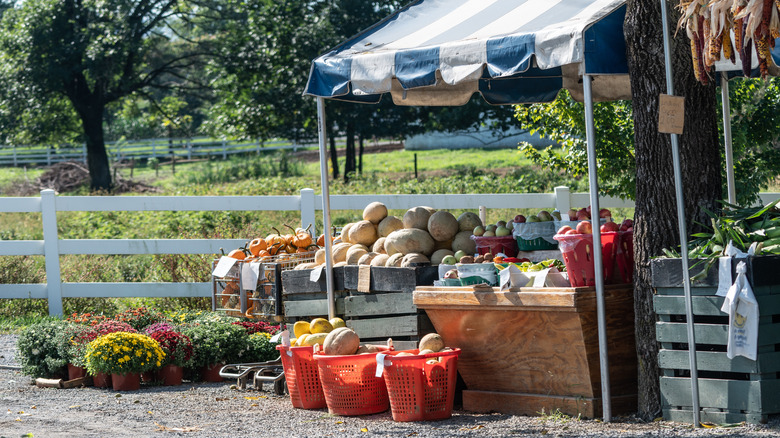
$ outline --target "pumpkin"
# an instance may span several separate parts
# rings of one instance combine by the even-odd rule
[[[231,251],[230,251],[227,256],[233,258],[240,260],[244,260],[246,257],[246,253],[241,249],[236,249]]]
[[[262,238],[257,238],[251,241],[247,244],[248,249],[253,256],[258,256],[260,252],[267,249],[267,245],[266,241]]]

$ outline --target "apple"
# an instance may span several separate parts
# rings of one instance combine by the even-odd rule
[[[562,220],[561,214],[560,211],[556,210],[554,210],[551,214],[555,220]]]
[[[607,208],[603,208],[599,210],[599,217],[602,218],[607,218],[612,216],[610,210],[606,209]]]
[[[542,210],[537,215],[540,221],[545,222],[552,221],[553,217],[548,211]]]
[[[504,227],[506,226],[506,222],[502,220],[500,220],[496,222],[496,227]]]
[[[483,235],[483,237],[494,237],[496,236],[496,232],[493,230],[487,230]]]
[[[591,216],[589,209],[583,208],[577,212],[578,221],[579,220],[584,220],[582,219],[578,219],[581,217],[587,217],[587,221],[588,220],[592,217]]]
[[[507,236],[511,234],[512,234],[512,230],[504,226],[502,226],[497,228],[495,232],[496,236]]]
[[[567,213],[569,217],[569,220],[575,220],[577,216],[577,210],[573,209],[569,209]]]
[[[567,225],[560,227],[557,232],[557,234],[564,234],[570,230],[572,230],[572,227],[571,227]]]
[[[447,255],[442,259],[441,263],[447,265],[453,265],[457,263],[458,259],[453,255]]]
[[[620,231],[629,231],[629,229],[633,230],[633,220],[631,219],[626,219],[621,223],[620,227]]]
[[[541,222],[540,218],[536,215],[533,215],[533,214],[526,217],[526,223],[530,223]]]
[[[591,207],[590,205],[586,207],[585,210],[587,211],[588,215],[591,215]]]
[[[491,224],[490,224],[485,227],[485,232],[495,232],[497,225]]]
[[[467,255],[464,250],[457,250],[453,256],[453,258],[457,261],[458,261],[463,257]],[[453,262],[452,264],[454,264]],[[446,260],[446,257],[445,258]]]
[[[619,231],[620,227],[616,222],[611,221],[607,221],[605,224],[601,225],[600,230],[602,232],[612,232]]]
[[[570,229],[564,233],[567,235],[575,235],[580,234],[574,229]]]
[[[484,227],[480,226],[476,226],[472,232],[472,234],[475,236],[482,236],[485,232],[485,231]]]
[[[578,212],[576,219],[578,221],[590,220],[590,216],[587,213],[583,212]]]
[[[517,214],[513,220],[514,223],[524,223],[526,222],[526,218],[524,215],[520,214]]]
[[[584,220],[577,224],[576,230],[578,234],[592,234],[592,226],[590,221]]]

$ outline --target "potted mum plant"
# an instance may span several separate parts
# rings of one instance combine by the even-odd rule
[[[71,345],[67,355],[72,358],[76,358],[81,367],[85,367],[85,362],[84,358],[88,344],[101,336],[117,332],[121,332],[136,333],[136,330],[132,328],[129,324],[109,319],[105,319],[93,325],[85,326],[88,329],[71,338]],[[95,387],[106,388],[112,386],[111,373],[96,372],[98,373],[90,373],[93,378],[93,383]]]
[[[192,357],[193,353],[193,347],[189,337],[173,330],[160,330],[151,332],[150,337],[158,342],[160,346],[166,355],[162,367],[157,371],[158,380],[162,381],[165,386],[181,385],[183,372],[183,367],[188,364]]]
[[[97,336],[93,328],[87,325],[72,323],[68,323],[54,336],[58,351],[61,357],[67,361],[68,373],[68,379],[70,380],[86,376],[86,368],[84,368],[84,356],[88,343],[95,339]]]
[[[247,351],[248,347],[248,336],[244,327],[217,320],[212,321],[202,320],[183,327],[182,333],[190,338],[193,346],[194,353],[191,366],[200,369],[202,379],[211,382],[217,382],[223,380],[219,375],[219,371],[223,365],[227,363],[240,361]]]
[[[162,365],[165,355],[158,342],[146,335],[126,332],[116,332],[101,336],[88,344],[85,356],[85,362],[88,371],[93,374],[100,372],[111,375],[114,390],[136,390],[140,388],[140,373],[158,368]]]

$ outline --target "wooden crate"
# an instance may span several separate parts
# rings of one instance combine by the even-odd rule
[[[282,297],[285,319],[289,322],[294,322],[300,320],[310,320],[316,317],[328,317],[327,287],[324,272],[317,282],[310,281],[311,270],[289,270],[282,272]],[[333,269],[334,275],[334,293],[336,300],[336,314],[340,317],[344,317],[344,297],[348,294],[344,289],[344,267],[337,267]]]
[[[564,413],[594,418],[602,415],[601,383],[595,289],[591,287],[565,288],[515,288],[505,291],[490,287],[419,287],[414,293],[414,302],[429,315],[436,329],[448,346],[462,349],[457,368],[467,387],[463,392],[463,408],[470,411],[530,415],[559,410]],[[613,414],[636,412],[637,388],[637,365],[634,337],[633,291],[631,285],[605,286],[605,297],[611,398]]]
[[[703,280],[695,282],[691,287],[699,380],[699,398],[702,422],[729,423],[745,421],[752,423],[767,422],[767,415],[780,413],[780,399],[776,396],[780,388],[780,281],[773,272],[780,268],[780,256],[763,256],[747,258],[747,275],[759,304],[759,337],[758,357],[755,362],[740,356],[728,360],[726,351],[728,342],[728,315],[720,311],[724,298],[716,295],[718,280],[718,269],[715,265]],[[690,368],[681,261],[677,259],[660,259],[652,262],[652,279],[655,289],[654,308],[657,315],[656,334],[661,346],[659,353],[660,379],[663,413],[665,418],[673,421],[692,422]],[[732,272],[735,278],[736,261],[732,262]]]
[[[438,278],[438,270],[436,266],[411,267],[407,268],[393,267],[374,267],[346,266],[344,273],[344,284],[350,295],[344,298],[344,314],[347,325],[358,333],[362,341],[370,343],[382,343],[392,337],[396,350],[417,348],[418,340],[426,334],[435,331],[427,315],[413,303],[413,292],[416,287],[422,285],[432,285],[434,280]]]

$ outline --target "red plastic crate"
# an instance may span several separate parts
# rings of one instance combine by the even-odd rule
[[[435,420],[450,418],[452,412],[457,374],[457,362],[461,349],[451,351],[417,355],[418,350],[407,350],[412,356],[395,357],[399,352],[390,353],[386,358],[383,374],[387,388],[393,420],[401,422]],[[440,358],[440,362],[433,364],[425,363],[430,359]]]
[[[508,236],[470,236],[476,243],[477,254],[482,255],[489,253],[495,255],[499,253],[503,253],[508,257],[516,257],[518,249],[517,242],[512,234]]]
[[[595,286],[595,270],[593,256],[593,234],[560,234],[553,237],[559,241],[559,249],[561,250],[571,286],[575,287],[588,286]],[[603,267],[603,276],[606,285],[611,281],[618,245],[618,232],[601,232]]]
[[[313,357],[313,346],[289,347],[278,345],[277,349],[280,353],[286,381],[292,404],[295,408],[310,409],[319,409],[326,407],[326,402],[319,376],[319,370],[316,361]]]
[[[377,364],[376,359],[376,354],[361,354],[357,355],[330,356],[326,355],[315,355],[324,394],[329,413],[336,415],[353,416],[380,413],[389,409],[389,400],[384,378],[375,376]]]
[[[634,260],[633,231],[618,231],[618,242],[616,254],[616,264],[618,273],[623,283],[633,283]]]

